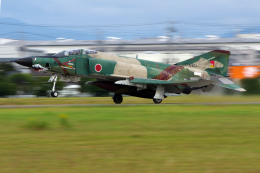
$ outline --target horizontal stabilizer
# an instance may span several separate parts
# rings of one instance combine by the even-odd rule
[[[242,92],[247,91],[241,87],[240,86],[236,84],[232,81],[230,79],[226,78],[222,77],[224,78],[218,78],[216,79],[214,84],[218,86],[226,88],[231,89]]]

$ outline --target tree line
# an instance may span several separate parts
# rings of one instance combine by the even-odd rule
[[[0,97],[3,97],[15,95],[34,95],[39,96],[46,97],[50,96],[50,91],[52,88],[53,83],[48,82],[50,76],[34,76],[30,74],[26,74],[20,73],[15,69],[11,63],[0,63]],[[86,82],[91,81],[95,81],[95,79],[81,78],[81,80],[77,83],[82,87],[78,90],[83,93],[85,92],[90,94],[94,96],[108,96],[109,92],[92,85],[85,85]],[[260,94],[260,89],[259,91],[260,83],[260,77],[256,78],[250,79],[245,79],[241,80],[241,86],[247,90],[247,91],[242,94],[249,95],[253,95]],[[59,80],[56,85],[56,89],[59,91],[62,90],[66,83]],[[227,89],[225,94],[238,94],[235,92]]]

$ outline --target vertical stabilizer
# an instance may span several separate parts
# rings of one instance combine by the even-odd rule
[[[210,74],[215,74],[223,76],[227,76],[229,60],[230,53],[229,51],[219,50],[214,50],[209,52],[184,61],[177,63],[177,65],[189,66],[201,69],[206,71]]]

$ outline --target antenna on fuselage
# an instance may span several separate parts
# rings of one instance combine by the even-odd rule
[[[136,59],[138,59],[138,53],[136,56]]]

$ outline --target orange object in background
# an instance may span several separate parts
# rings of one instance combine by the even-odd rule
[[[255,78],[260,76],[260,66],[230,66],[229,68],[229,72],[230,78],[237,79],[251,78]]]

